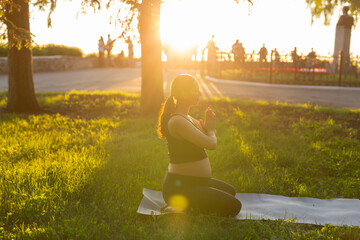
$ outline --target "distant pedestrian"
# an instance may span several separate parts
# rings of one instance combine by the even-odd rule
[[[207,45],[204,50],[207,49],[208,51],[208,73],[212,73],[216,72],[217,62],[217,53],[218,47],[216,47],[214,39],[214,35],[213,34],[211,40],[208,41]]]
[[[273,51],[274,63],[274,67],[279,67],[280,60],[280,56],[276,48],[275,47]]]
[[[259,52],[259,61],[260,63],[265,62],[265,63],[267,62],[267,58],[268,52],[265,46],[265,44],[263,44],[263,45]]]
[[[254,49],[251,54],[249,54],[248,62],[252,62],[251,63],[255,61],[254,56],[256,55]]]
[[[108,61],[111,67],[112,64],[111,57],[111,53],[115,40],[112,40],[110,36],[110,34],[108,34],[108,40],[107,38],[106,48]]]
[[[294,68],[298,68],[299,56],[297,53],[297,49],[295,46],[294,49],[291,53],[292,63],[293,61],[293,66]]]
[[[123,50],[114,58],[114,62],[113,60],[115,66],[120,67],[126,67],[127,65],[127,61],[126,61],[124,52]]]
[[[128,48],[128,65],[129,67],[133,67],[134,65],[134,57],[133,44],[129,36],[127,40]]]
[[[103,67],[104,63],[104,59],[105,45],[103,37],[101,36],[99,40],[98,41],[99,60],[99,66],[102,67]]]
[[[235,40],[237,41],[232,45],[232,52],[234,55],[234,65],[235,69],[238,68],[240,68],[243,63],[244,63],[245,57],[245,50],[241,42],[240,44],[239,40]]]
[[[316,52],[312,49],[314,48],[311,48],[311,52],[307,55],[307,67],[311,67],[311,68],[315,66],[316,56]]]

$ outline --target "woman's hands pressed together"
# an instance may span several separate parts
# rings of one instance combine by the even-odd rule
[[[216,116],[215,114],[209,106],[205,111],[205,120],[204,122],[201,118],[200,121],[200,122],[204,130],[209,134],[214,133],[216,128]]]

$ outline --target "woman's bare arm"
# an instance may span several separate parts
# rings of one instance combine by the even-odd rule
[[[200,147],[212,150],[216,149],[217,141],[217,139],[214,131],[210,131],[206,134],[198,128],[196,127],[187,120],[182,116],[174,116],[169,120],[168,124],[168,128],[171,135],[177,138],[184,139]],[[202,130],[202,128],[200,122],[196,120],[196,125],[200,124]]]

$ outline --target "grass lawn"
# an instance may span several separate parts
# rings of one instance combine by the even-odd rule
[[[0,113],[0,239],[299,239],[360,239],[360,227],[299,224],[288,221],[250,220],[244,221],[206,216],[171,215],[165,216],[143,216],[135,213],[142,197],[142,187],[161,190],[162,180],[168,161],[166,142],[156,137],[156,117],[141,117],[139,113],[139,97],[120,93],[84,92],[61,93],[38,93],[38,99],[46,109],[45,113],[37,115],[21,115]],[[193,108],[191,114],[202,118],[204,106],[211,106],[217,114],[218,147],[216,151],[208,151],[213,169],[213,176],[233,184],[239,192],[263,193],[293,196],[324,198],[360,198],[360,110],[333,109],[307,105],[274,104],[265,102],[238,101],[225,99],[215,99],[201,102],[199,107]],[[0,108],[6,105],[6,93],[0,93]]]
[[[339,83],[339,78],[338,74],[318,74],[303,72],[297,72],[295,75],[295,72],[281,72],[273,71],[271,81],[270,80],[270,72],[266,71],[246,70],[235,70],[230,69],[221,71],[221,76],[218,76],[222,79],[238,81],[245,81],[265,83],[281,84],[304,85],[334,86],[360,87],[360,75],[347,74],[343,74],[341,79],[341,83]]]

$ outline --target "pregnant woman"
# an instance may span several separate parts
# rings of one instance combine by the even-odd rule
[[[195,214],[213,214],[219,216],[235,216],[240,212],[241,206],[241,202],[235,197],[236,191],[232,186],[222,181],[212,178],[210,161],[204,149],[215,150],[217,145],[217,139],[215,134],[216,118],[215,114],[210,108],[206,108],[204,120],[198,120],[188,115],[190,107],[197,105],[200,95],[199,86],[194,76],[183,74],[176,77],[173,81],[171,87],[171,96],[167,98],[163,105],[159,116],[158,131],[158,137],[167,139],[170,160],[163,184],[163,196],[165,201],[170,207],[176,211],[183,211]]]

